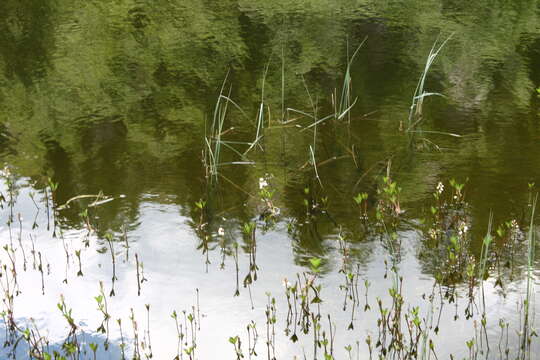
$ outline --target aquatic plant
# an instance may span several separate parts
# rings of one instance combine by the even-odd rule
[[[435,41],[429,53],[423,70],[419,79],[414,93],[412,99],[408,119],[406,131],[408,132],[414,130],[418,124],[422,121],[422,112],[424,99],[431,96],[443,96],[441,93],[426,91],[424,87],[428,73],[435,60],[448,41],[452,38],[453,34],[452,34],[438,46],[438,40]],[[401,123],[399,128],[403,128],[403,124]]]

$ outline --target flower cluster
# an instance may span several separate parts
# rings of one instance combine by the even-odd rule
[[[469,228],[466,223],[462,221],[461,223],[460,221],[458,228],[458,232],[459,236],[466,236],[464,235],[468,232]]]
[[[440,181],[437,185],[436,190],[438,194],[442,194],[442,193],[444,190],[444,184],[441,182]]]
[[[259,178],[259,194],[261,201],[265,204],[265,209],[261,212],[264,217],[270,216],[271,217],[275,217],[280,214],[280,210],[278,207],[274,206],[273,202],[274,190],[270,189],[269,183],[268,182],[268,178],[271,176],[267,174],[263,177]]]

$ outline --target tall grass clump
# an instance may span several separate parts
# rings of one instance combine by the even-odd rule
[[[334,107],[334,112],[319,119],[318,112],[318,106],[317,101],[314,101],[303,76],[302,78],[312,109],[312,113],[310,113],[292,108],[286,108],[287,115],[292,112],[305,116],[312,119],[312,123],[301,130],[301,132],[312,129],[313,133],[313,144],[309,146],[309,150],[308,163],[312,165],[317,180],[323,188],[317,167],[316,154],[317,128],[318,125],[330,119],[339,120],[343,119],[348,114],[350,122],[350,112],[357,100],[357,97],[351,102],[352,86],[351,67],[359,51],[367,40],[367,36],[358,46],[351,57],[347,54],[347,63],[341,91],[340,99],[338,101],[337,90],[332,94],[332,103]]]
[[[351,103],[352,84],[351,67],[359,51],[367,40],[366,36],[358,46],[350,58],[347,53],[347,63],[345,75],[343,81],[341,96],[339,103],[335,105],[335,118],[339,120],[343,118],[348,113],[350,121],[350,111],[358,99],[356,97]]]
[[[242,160],[245,159],[244,154],[241,153],[232,146],[234,144],[249,144],[251,143],[228,141],[222,139],[223,135],[234,128],[224,130],[224,126],[229,104],[232,104],[245,117],[247,117],[239,105],[230,98],[232,88],[230,86],[226,96],[224,92],[228,76],[228,72],[222,85],[215,107],[211,123],[209,129],[205,126],[205,146],[203,152],[203,156],[206,173],[206,177],[216,181],[219,174],[219,167],[226,164],[221,162],[222,146],[227,148],[239,156]]]
[[[248,149],[241,155],[243,156],[247,155],[259,142],[263,138],[265,118],[264,113],[265,115],[265,105],[264,94],[266,78],[270,62],[268,62],[265,67],[265,69],[262,80],[261,99],[256,117],[256,132],[254,140],[250,143]]]
[[[205,139],[204,162],[206,170],[206,176],[214,178],[218,176],[218,169],[222,143],[221,141],[221,137],[227,109],[228,102],[223,103],[222,98],[227,76],[226,77],[221,88],[214,110],[212,121],[209,131],[209,133],[205,127]]]
[[[406,131],[408,132],[414,130],[417,125],[421,122],[422,118],[423,102],[426,97],[435,96],[445,96],[437,92],[430,92],[425,90],[425,82],[430,69],[440,52],[449,40],[452,38],[453,34],[452,34],[438,46],[438,38],[435,42],[430,50],[422,73],[417,84],[412,100],[409,112],[407,127]],[[403,124],[400,124],[400,128],[403,128]]]

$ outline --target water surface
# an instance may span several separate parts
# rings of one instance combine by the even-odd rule
[[[434,284],[459,289],[461,302],[444,304],[439,334],[434,336],[439,359],[468,354],[465,342],[476,335],[471,320],[465,320],[467,281],[435,282],[441,264],[426,244],[424,219],[429,218],[436,184],[455,179],[466,186],[464,216],[470,228],[470,254],[478,259],[491,212],[495,229],[505,221],[516,220],[522,233],[514,265],[501,276],[493,265],[485,282],[489,335],[495,345],[498,341],[500,317],[518,327],[521,318],[517,307],[525,295],[526,233],[530,210],[530,183],[540,184],[540,100],[535,89],[540,87],[540,25],[537,1],[458,2],[436,1],[302,1],[298,2],[232,1],[210,2],[188,1],[131,1],[70,3],[62,0],[41,2],[5,0],[0,3],[0,158],[11,174],[3,173],[2,194],[8,194],[6,179],[15,179],[18,196],[13,209],[4,203],[0,233],[2,244],[15,243],[20,291],[14,302],[14,315],[22,324],[32,317],[53,342],[63,342],[68,327],[56,306],[61,294],[90,338],[102,321],[94,297],[99,294],[99,281],[103,281],[107,296],[111,290],[112,262],[105,233],[113,233],[116,268],[115,297],[106,296],[112,319],[122,318],[126,342],[133,340],[129,308],[133,308],[142,331],[147,328],[145,304],[149,304],[153,358],[173,358],[176,354],[176,331],[171,311],[190,310],[199,297],[201,324],[196,358],[211,359],[234,353],[229,336],[246,336],[246,325],[254,319],[259,329],[259,357],[266,357],[265,332],[267,292],[277,299],[276,358],[311,357],[313,344],[310,335],[293,344],[283,332],[287,306],[282,282],[310,269],[309,258],[322,258],[323,313],[330,313],[336,325],[336,358],[345,358],[344,345],[361,342],[361,358],[367,358],[365,337],[377,335],[377,312],[357,309],[353,330],[347,330],[351,316],[350,306],[343,312],[342,262],[359,272],[359,291],[364,295],[363,279],[370,280],[369,299],[374,309],[377,297],[389,302],[388,262],[397,261],[407,304],[428,310],[420,295],[432,293]],[[224,127],[227,141],[254,141],[261,98],[265,109],[264,136],[248,157],[253,164],[226,164],[242,160],[232,150],[224,149],[217,181],[206,176],[202,153],[222,84],[225,92],[246,115],[230,104]],[[381,195],[376,191],[387,171],[401,188],[400,257],[396,257],[363,220],[352,196],[366,191],[371,218]],[[427,75],[426,90],[445,95],[425,99],[423,119],[414,138],[399,129],[406,122],[414,91],[432,45],[451,36]],[[367,36],[351,67],[353,108],[347,116],[319,124],[315,138],[310,118],[285,109],[292,108],[322,117],[333,112],[333,94],[340,94],[348,58]],[[101,193],[115,200],[88,209],[93,229],[89,236],[81,213],[91,200],[72,201],[71,206],[47,217],[46,204],[60,206],[76,195]],[[259,217],[264,206],[259,196],[260,178],[266,178],[281,214],[268,224]],[[243,286],[254,250],[242,230],[243,223],[256,222],[258,279],[248,288]],[[42,294],[41,274],[31,265],[32,241],[47,267]],[[99,358],[118,358],[119,333],[115,320],[110,324],[113,349]],[[144,281],[138,297],[136,253],[144,265]],[[206,203],[203,231],[198,230],[200,212],[195,203],[203,198]],[[60,185],[51,200],[47,178]],[[77,250],[81,250],[82,276],[78,276]],[[317,174],[311,164],[310,146],[315,152]],[[351,254],[344,259],[340,235]],[[238,244],[238,282],[234,242]],[[505,243],[495,244],[503,255]],[[12,212],[15,222],[6,226]],[[246,145],[234,145],[241,152]],[[494,350],[488,356],[500,358]]]

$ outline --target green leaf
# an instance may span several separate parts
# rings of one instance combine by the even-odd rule
[[[319,258],[311,258],[309,259],[311,266],[312,270],[314,270],[314,271],[318,270],[321,264],[322,260]]]

